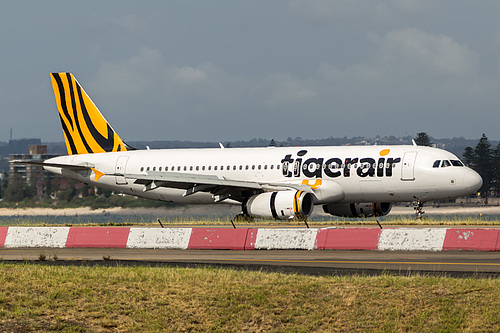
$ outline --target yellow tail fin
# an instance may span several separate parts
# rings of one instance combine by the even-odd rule
[[[51,76],[53,88],[65,138],[67,149],[69,155],[107,152],[126,151],[131,149],[118,135],[112,128],[86,93],[71,73],[52,73]]]

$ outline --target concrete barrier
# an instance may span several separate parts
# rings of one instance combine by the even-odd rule
[[[193,228],[130,228],[130,231],[127,243],[127,248],[141,248],[164,249],[187,249]]]
[[[245,250],[255,250],[255,243],[257,238],[258,230],[260,229],[254,228],[249,228],[251,229],[247,229],[247,235],[245,245]]]
[[[127,244],[130,228],[105,228],[83,227],[71,227],[67,238],[66,247],[71,248],[75,247],[84,248],[96,247],[101,248],[125,248]]]
[[[389,229],[367,228],[326,228],[322,229],[288,228],[240,228],[236,229],[220,228],[130,228],[88,227],[0,227],[0,247],[10,248],[15,247],[44,247],[51,248],[78,247],[174,249],[220,249],[243,250],[265,249],[300,250],[372,250],[413,251],[468,250],[489,251],[500,251],[500,228],[403,228]]]
[[[396,229],[383,229],[381,233],[378,246],[378,250],[390,250],[394,251],[398,250],[405,251],[441,251],[443,248],[444,239],[446,234],[446,229],[434,228],[424,228],[420,229],[412,228],[400,228]]]
[[[500,250],[499,246],[499,230],[491,229],[460,229],[447,229],[443,247],[444,250],[468,250],[491,251],[496,251]]]
[[[293,249],[310,250],[314,249],[318,229],[264,229],[262,228],[258,230],[254,249],[278,249],[289,250]]]
[[[5,238],[6,238],[9,227],[0,227],[0,247],[3,247],[5,242]]]
[[[210,249],[233,250],[245,250],[247,236],[250,229],[244,228],[237,229],[231,228],[232,229],[222,228],[202,229],[194,228],[189,241],[188,249]]]
[[[36,247],[59,248],[65,248],[67,239],[70,227],[9,227],[4,243],[4,247],[10,248],[23,247]]]
[[[377,250],[378,248],[379,239],[381,232],[381,228],[344,228],[340,229],[334,228],[330,228],[326,229],[320,229],[317,236],[315,248],[318,249],[343,250]]]

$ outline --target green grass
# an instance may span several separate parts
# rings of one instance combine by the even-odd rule
[[[13,264],[1,263],[0,268],[0,331],[23,331],[104,332],[108,331],[167,332],[257,332],[445,332],[500,332],[500,279],[463,279],[415,276],[401,277],[386,275],[375,277],[346,276],[342,277],[320,277],[206,268],[198,269],[158,267],[87,267],[66,266],[62,267],[27,264]]]

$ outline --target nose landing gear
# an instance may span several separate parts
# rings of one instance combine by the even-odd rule
[[[426,213],[423,211],[424,201],[423,201],[420,199],[415,197],[415,198],[417,201],[415,206],[414,207],[416,215],[416,219],[420,220],[423,218],[423,214]]]

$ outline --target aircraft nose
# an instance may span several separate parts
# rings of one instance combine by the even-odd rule
[[[464,176],[464,184],[467,189],[470,189],[471,192],[474,192],[480,189],[483,183],[483,181],[480,175],[476,172],[472,170],[469,170]]]

